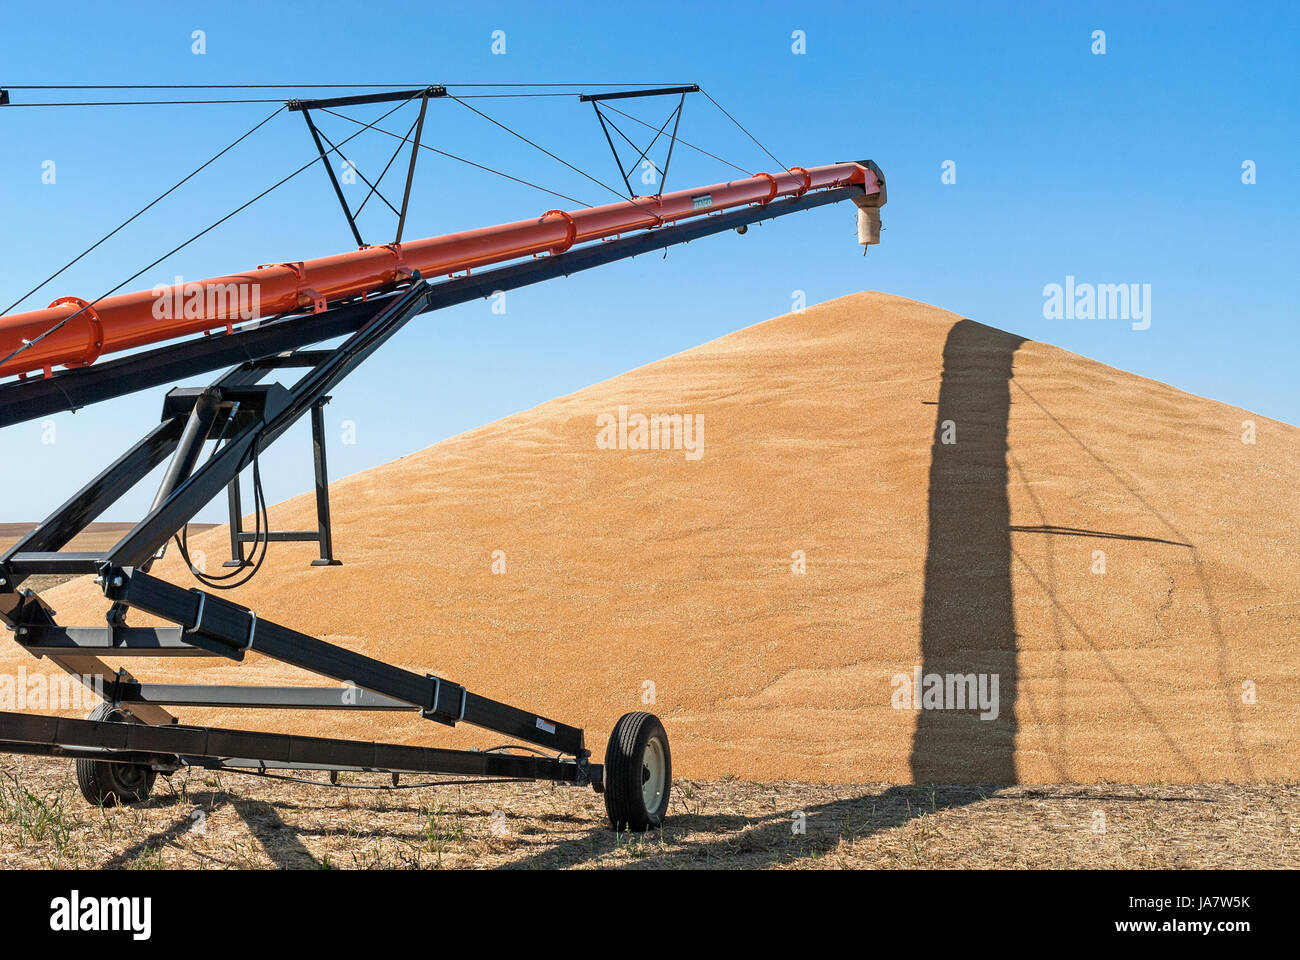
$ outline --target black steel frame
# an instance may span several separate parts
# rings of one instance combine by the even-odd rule
[[[635,198],[628,176],[653,147],[670,122],[673,126],[664,168],[660,175],[658,196],[662,195],[672,157],[681,116],[687,94],[700,91],[698,85],[683,86],[579,95],[580,102],[590,102],[601,127],[627,190],[629,198]],[[609,118],[600,109],[600,101],[660,96],[679,95],[679,102],[648,144],[625,169],[620,155],[610,134],[611,127],[633,150],[638,149],[635,143]]]
[[[220,769],[356,771],[360,772],[445,774],[457,776],[552,780],[571,785],[583,785],[581,766],[557,758],[483,751],[466,751],[179,725],[154,725],[80,720],[0,711],[0,751],[127,763],[143,763],[167,771],[183,765]]]
[[[236,363],[206,388],[175,388],[166,395],[160,423],[0,557],[0,617],[24,648],[88,682],[100,677],[107,700],[141,722],[89,721],[0,713],[0,751],[61,755],[173,769],[182,763],[199,766],[383,771],[542,779],[600,787],[604,770],[590,760],[582,730],[476,694],[448,679],[406,670],[293,630],[209,591],[176,586],[147,573],[170,539],[225,487],[229,492],[260,452],[309,412],[319,427],[320,408],[333,388],[416,315],[863,194],[862,187],[850,186],[720,213],[632,236],[432,285],[418,276],[392,290],[332,305],[323,313],[280,317],[112,361],[0,386],[0,425],[32,419]],[[179,726],[167,706],[246,708],[408,710],[445,725],[467,723],[511,737],[554,756],[527,757]],[[148,684],[106,666],[100,656],[207,656],[242,661],[250,650],[345,684],[341,687],[283,688]],[[112,606],[104,627],[60,626],[46,603],[21,585],[28,576],[50,573],[95,574]],[[70,552],[63,549],[110,505],[170,457],[160,488],[148,514],[114,546],[98,552]],[[124,619],[134,609],[177,625],[169,628],[130,627]],[[269,373],[294,368],[307,371],[290,387],[259,382]],[[323,432],[317,429],[318,492],[326,485]],[[343,335],[347,339],[331,349],[303,349]],[[201,463],[199,454],[208,439],[219,443]],[[322,539],[322,558],[333,554],[327,539]],[[327,514],[318,534],[328,537]]]
[[[160,424],[0,558],[0,618],[13,628],[18,642],[88,682],[111,675],[97,655],[145,638],[152,656],[175,656],[187,646],[241,662],[249,650],[347,684],[341,688],[172,687],[141,684],[123,670],[104,689],[105,699],[152,725],[173,720],[165,705],[316,708],[358,709],[408,709],[443,724],[474,724],[567,758],[565,769],[547,768],[548,778],[579,783],[600,782],[600,770],[590,765],[581,730],[478,695],[445,678],[411,672],[294,631],[209,591],[177,587],[145,572],[171,537],[303,414],[319,411],[319,403],[335,385],[425,307],[428,285],[417,276],[407,287],[372,302],[370,316],[348,340],[333,349],[254,360],[238,365],[206,388],[175,388],[167,394]],[[30,591],[16,592],[26,576],[53,573],[95,573],[112,605],[107,626],[94,633],[58,628],[49,607]],[[61,551],[73,537],[170,454],[170,461],[149,514],[110,549],[91,553]],[[127,631],[123,616],[134,609],[179,625],[180,633]],[[249,747],[234,755],[261,762],[295,758],[257,751],[284,738],[248,737]],[[258,384],[270,370],[305,365],[307,372],[291,387]],[[20,724],[0,715],[0,744],[27,743]],[[176,749],[208,765],[229,761],[230,753]],[[97,759],[133,762],[124,757],[142,751],[127,744],[124,755],[104,754]],[[108,721],[83,721],[92,727],[70,727],[75,731],[124,725]],[[199,454],[209,438],[219,441],[212,454],[199,464]],[[149,761],[163,770],[180,761]],[[99,731],[111,740],[118,733]]]
[[[320,555],[310,563],[314,566],[339,566],[342,561],[334,557],[328,486],[328,473],[323,408],[331,398],[325,395],[312,404],[311,421],[317,526],[316,530],[246,532],[242,525],[243,511],[240,479],[237,475],[227,487],[231,558],[223,563],[224,567],[243,568],[249,563],[244,551],[245,544],[261,542],[315,542],[319,544]],[[286,367],[291,360],[306,364],[315,353],[310,351],[297,351],[284,358]]]
[[[360,207],[355,212],[350,208],[329,159],[330,152],[336,152],[366,183],[399,217],[394,243],[400,243],[402,239],[429,100],[447,96],[446,87],[432,86],[421,89],[321,99],[305,100],[298,99],[287,101],[286,106],[292,111],[301,112],[330,182],[331,186],[358,247],[366,246],[356,222]],[[387,165],[376,182],[371,183],[331,140],[328,152],[322,142],[322,136],[311,115],[311,110],[386,102],[412,100],[418,97],[420,101],[418,117],[413,126],[414,131],[401,209],[397,210],[378,189],[378,184],[387,172]],[[395,151],[394,159],[405,143],[405,138]],[[370,199],[368,195],[361,207]]]

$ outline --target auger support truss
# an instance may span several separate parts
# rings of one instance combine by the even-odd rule
[[[405,670],[287,628],[213,592],[176,586],[145,572],[169,538],[303,414],[317,409],[322,397],[412,317],[428,308],[429,285],[417,278],[405,288],[369,302],[369,314],[347,341],[333,350],[289,353],[245,361],[205,388],[172,390],[167,396],[160,425],[0,558],[0,617],[14,630],[18,643],[84,679],[102,683],[106,702],[149,725],[172,721],[166,707],[408,710],[445,725],[468,723],[535,746],[556,758],[545,763],[477,754],[195,728],[155,727],[105,720],[68,722],[0,713],[0,748],[26,752],[52,752],[105,762],[142,763],[165,771],[182,763],[214,767],[245,760],[259,765],[296,763],[305,756],[329,769],[380,769],[391,772],[520,774],[579,784],[600,783],[601,768],[589,762],[582,730],[478,695],[447,679]],[[144,684],[122,671],[111,673],[98,658],[104,655],[215,656],[241,662],[250,651],[347,684],[329,688],[281,688]],[[93,573],[119,616],[102,628],[67,628],[55,624],[53,611],[33,593],[16,589],[26,577],[41,573]],[[150,513],[110,550],[87,553],[60,550],[106,506],[170,455],[170,463]],[[177,625],[174,629],[128,628],[120,616],[134,609]],[[292,387],[257,383],[268,371],[305,366],[307,370]],[[220,441],[216,451],[199,465],[197,454],[208,439]],[[229,742],[240,748],[211,750],[211,744]]]

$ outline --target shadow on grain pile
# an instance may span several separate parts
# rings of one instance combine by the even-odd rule
[[[845,823],[858,825],[852,833],[859,838],[894,829],[917,817],[985,800],[996,787],[1017,783],[1015,765],[1016,635],[1011,578],[1011,528],[1008,495],[1007,440],[1013,358],[1023,339],[966,319],[953,325],[946,338],[931,455],[928,510],[929,522],[922,615],[922,671],[927,674],[997,674],[1000,710],[996,720],[981,719],[978,710],[923,710],[918,712],[910,759],[916,785],[898,785],[877,793],[787,811],[761,824],[741,815],[674,814],[674,831],[713,837],[657,857],[656,867],[684,866],[725,849],[730,855],[750,849],[757,858],[790,835],[790,817],[804,815],[810,849],[824,852],[839,843]],[[208,804],[231,802],[273,862],[281,868],[316,864],[310,852],[267,802],[212,796]],[[613,842],[603,824],[504,867],[515,869],[568,865],[600,856]],[[124,851],[107,866],[123,865],[150,845],[170,840],[193,825],[184,817],[171,828]],[[958,443],[943,442],[949,421],[956,426]]]
[[[919,710],[909,759],[916,784],[892,786],[884,792],[788,811],[761,825],[741,816],[676,814],[674,829],[717,835],[718,847],[764,850],[789,836],[791,816],[804,814],[811,848],[826,851],[840,842],[840,829],[819,830],[819,823],[861,822],[858,838],[898,827],[919,816],[985,800],[996,787],[1018,783],[1015,764],[1017,669],[1016,633],[1011,576],[1011,530],[1008,494],[1007,444],[1013,357],[1024,339],[964,318],[952,327],[946,338],[931,452],[928,503],[929,526],[923,599],[921,653],[923,674],[997,674],[1000,711],[995,719],[982,719],[978,710]],[[594,831],[566,841],[510,868],[539,867],[580,860],[593,849]],[[708,842],[662,856],[655,865],[668,868],[707,856]],[[948,424],[956,425],[957,443],[943,441]]]
[[[923,674],[997,676],[1000,708],[996,718],[983,719],[978,710],[922,710],[918,712],[909,761],[916,784],[1011,784],[1016,782],[1015,755],[1017,678],[1016,630],[1011,579],[1010,507],[1007,490],[1007,443],[1013,356],[1024,339],[963,318],[951,328],[946,339],[929,474],[928,517],[929,528],[924,577],[921,648]]]

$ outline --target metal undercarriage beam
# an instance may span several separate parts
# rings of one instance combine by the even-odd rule
[[[184,641],[239,662],[249,650],[408,704],[427,718],[450,725],[465,722],[575,757],[584,753],[582,730],[482,697],[444,679],[405,670],[257,617],[254,611],[204,591],[188,590],[136,570],[107,568],[105,572],[105,594],[112,600],[185,626]]]
[[[433,773],[460,776],[551,780],[574,785],[599,784],[603,778],[602,766],[543,756],[455,750],[183,725],[157,725],[84,720],[0,711],[0,750],[30,754],[76,757],[133,764],[144,763],[168,770],[181,765],[247,767],[266,769],[347,770],[383,773]]]

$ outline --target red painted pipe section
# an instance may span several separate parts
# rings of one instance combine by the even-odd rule
[[[241,321],[307,308],[323,309],[325,302],[369,293],[418,272],[427,279],[532,255],[560,254],[579,243],[670,225],[684,218],[850,184],[863,185],[867,197],[882,191],[874,170],[852,162],[805,169],[797,167],[775,175],[761,173],[745,179],[568,212],[552,210],[537,218],[393,245],[363,247],[356,251],[311,260],[262,266],[250,272],[108,297],[88,308],[85,301],[71,296],[54,301],[49,308],[0,318],[0,357],[5,357],[66,319],[61,328],[0,366],[0,376],[92,364],[101,355],[232,325]]]

